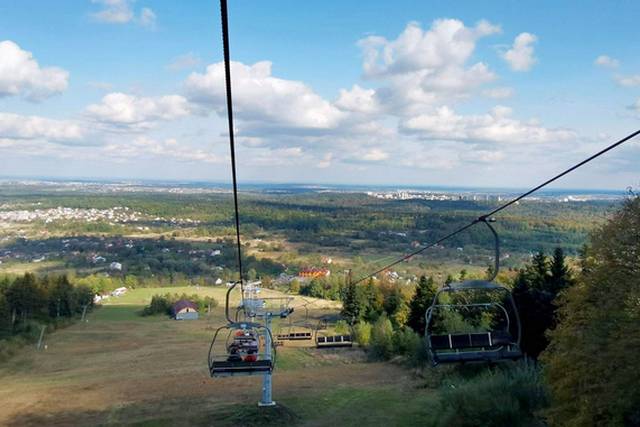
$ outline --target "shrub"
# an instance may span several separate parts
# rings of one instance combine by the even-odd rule
[[[405,327],[395,331],[392,338],[393,346],[393,350],[395,354],[404,355],[409,355],[416,350],[418,346],[422,344],[422,341],[418,335],[409,328]]]
[[[172,303],[170,293],[165,295],[154,295],[151,300],[150,304],[144,308],[143,313],[142,311],[143,316],[147,316],[159,314],[170,314]]]
[[[335,327],[334,329],[336,334],[341,334],[343,335],[350,334],[351,330],[348,324],[345,320],[340,320],[336,322]]]
[[[356,342],[358,342],[361,347],[365,347],[369,346],[371,340],[372,326],[370,323],[365,322],[361,322],[356,324],[354,328],[354,334]]]
[[[393,354],[393,337],[394,333],[392,323],[384,313],[375,323],[372,329],[370,345],[372,357],[385,360],[390,358]]]
[[[527,426],[542,425],[535,417],[535,413],[546,407],[548,400],[546,391],[542,383],[539,370],[532,365],[523,362],[509,367],[492,371],[486,371],[471,378],[459,378],[446,381],[441,388],[441,398],[437,425],[446,426],[456,425],[461,427],[470,426]]]
[[[289,284],[289,291],[294,294],[298,294],[300,291],[300,283],[297,279],[293,279]]]

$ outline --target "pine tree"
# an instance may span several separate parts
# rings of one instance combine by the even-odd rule
[[[427,278],[425,276],[421,276],[415,291],[415,293],[409,304],[410,310],[407,325],[413,329],[417,333],[422,336],[425,332],[425,319],[426,311],[431,305],[436,292],[434,282],[431,277]]]
[[[359,320],[361,313],[361,306],[356,286],[355,284],[350,282],[345,285],[342,291],[342,295],[341,295],[343,307],[341,313],[341,314],[350,324],[354,324]]]
[[[549,343],[547,332],[553,329],[556,324],[557,298],[560,292],[572,283],[570,272],[565,263],[563,251],[558,247],[554,252],[554,258],[550,263],[547,257],[541,250],[535,254],[530,265],[520,271],[515,279],[513,287],[513,295],[519,310],[522,327],[522,349],[530,357],[536,359]]]
[[[548,290],[556,294],[572,284],[571,271],[565,262],[565,258],[563,250],[560,248],[556,248],[550,264],[550,273]]]

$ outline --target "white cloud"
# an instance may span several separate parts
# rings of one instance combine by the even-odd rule
[[[156,21],[157,17],[155,13],[149,8],[144,7],[140,13],[140,17],[138,21],[141,26],[153,29],[156,27]]]
[[[496,106],[489,114],[464,116],[456,114],[451,108],[444,106],[438,108],[430,114],[424,114],[409,119],[403,122],[402,127],[405,132],[416,134],[424,139],[447,140],[475,142],[518,143],[542,143],[568,140],[576,137],[575,132],[567,129],[552,129],[544,128],[534,121],[524,122],[511,118],[512,110],[506,107]]]
[[[331,166],[334,155],[330,152],[324,155],[319,162],[316,163],[316,167],[321,169],[325,169]]]
[[[343,114],[339,109],[318,95],[308,86],[302,82],[277,78],[271,75],[271,61],[261,61],[249,66],[238,62],[231,62],[234,112],[239,120],[247,127],[277,132],[298,129],[316,130],[329,129],[337,126]],[[214,109],[219,115],[226,115],[226,103],[224,77],[224,66],[222,62],[208,66],[204,74],[192,73],[185,82],[186,95],[191,101]]]
[[[453,65],[461,66],[468,60],[475,48],[476,41],[482,37],[499,32],[500,28],[482,20],[473,28],[468,28],[461,21],[453,19],[442,19],[434,21],[429,31],[423,31],[418,23],[410,23],[396,40],[389,41],[383,37],[371,36],[359,41],[359,45],[363,48],[364,61],[363,66],[366,77],[381,77],[386,75],[403,74],[426,69],[435,70],[449,67]]]
[[[512,70],[517,71],[529,71],[538,60],[534,57],[534,49],[533,45],[537,40],[537,36],[525,32],[518,35],[515,39],[511,48],[502,54],[503,59],[507,62]]]
[[[9,113],[0,113],[0,139],[15,140],[30,140],[41,139],[49,141],[61,143],[79,141],[84,135],[82,128],[76,123],[68,121],[56,120],[35,116],[26,116]]]
[[[159,121],[167,121],[186,116],[191,113],[191,107],[184,97],[177,95],[172,95],[157,97],[139,97],[118,92],[105,95],[102,99],[101,103],[89,105],[86,109],[86,117],[114,130],[134,131],[140,131],[152,128]]]
[[[144,136],[139,136],[129,143],[115,142],[106,145],[100,152],[105,156],[120,161],[126,161],[152,157],[160,157],[182,162],[196,162],[219,163],[225,159],[215,155],[212,151],[194,148],[191,144],[182,144],[175,139],[171,138],[162,140],[158,140]]]
[[[91,14],[93,18],[100,22],[112,24],[125,24],[134,22],[143,27],[155,29],[157,17],[153,10],[145,6],[140,10],[139,17],[136,18],[136,14],[133,8],[133,4],[136,0],[92,0],[92,3],[98,4],[102,7],[99,11]]]
[[[32,53],[22,49],[14,42],[8,40],[0,42],[0,97],[13,96],[20,96],[31,101],[40,101],[59,93],[67,89],[69,72],[57,67],[40,67],[38,63],[33,57]]]
[[[594,64],[606,68],[614,69],[619,67],[620,63],[617,59],[612,58],[606,55],[599,55],[594,62]]]
[[[482,94],[487,97],[495,99],[502,99],[509,98],[513,96],[514,92],[513,88],[507,87],[495,87],[497,88],[492,88],[482,91]]]
[[[197,66],[202,62],[201,58],[192,52],[175,57],[171,61],[166,68],[172,71],[176,71],[193,68]]]
[[[363,68],[365,78],[383,80],[387,84],[376,90],[375,98],[386,110],[398,113],[414,114],[425,106],[430,106],[446,101],[468,98],[476,88],[495,79],[495,74],[482,62],[466,65],[475,50],[478,39],[499,32],[500,28],[485,21],[481,21],[474,27],[466,27],[463,22],[453,19],[443,19],[434,21],[429,30],[424,30],[416,23],[410,23],[396,39],[390,41],[380,36],[371,36],[358,41],[363,53]]]
[[[122,24],[130,22],[134,17],[134,13],[131,5],[132,1],[128,0],[92,0],[92,3],[100,4],[103,8],[99,11],[91,15],[100,22]]]
[[[637,75],[621,76],[615,76],[615,79],[618,84],[625,87],[631,87],[640,86],[640,74],[635,74]]]
[[[380,106],[375,95],[375,90],[371,89],[365,89],[356,84],[350,90],[342,89],[340,91],[339,97],[335,104],[339,108],[346,111],[365,113],[375,113],[380,111]]]
[[[462,161],[474,163],[484,163],[491,164],[499,162],[505,159],[506,156],[504,152],[500,151],[494,151],[478,149],[473,149],[471,150],[465,150],[461,151],[459,157]]]
[[[383,150],[379,148],[375,148],[368,151],[362,155],[362,159],[366,161],[372,162],[376,162],[388,159],[389,158],[389,154]]]

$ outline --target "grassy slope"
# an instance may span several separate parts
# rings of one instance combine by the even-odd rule
[[[146,298],[159,290],[139,289],[116,301],[95,310],[87,323],[79,323],[47,337],[48,350],[37,353],[29,346],[0,368],[0,424],[41,425],[135,424],[148,425],[240,425],[264,424],[271,421],[309,425],[354,425],[367,422],[379,425],[410,425],[427,422],[435,398],[433,391],[422,389],[409,372],[391,364],[367,363],[359,349],[323,352],[309,348],[280,348],[278,368],[274,378],[274,397],[288,411],[274,415],[256,410],[255,404],[260,395],[260,377],[212,379],[207,376],[206,355],[212,327],[222,323],[222,309],[218,308],[207,318],[190,322],[177,322],[161,316],[143,318],[137,314]],[[210,290],[216,298],[221,290]]]

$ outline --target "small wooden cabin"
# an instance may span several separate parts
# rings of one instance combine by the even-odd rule
[[[176,320],[198,320],[198,306],[194,303],[190,301],[186,300],[178,300],[173,306],[173,315]]]

